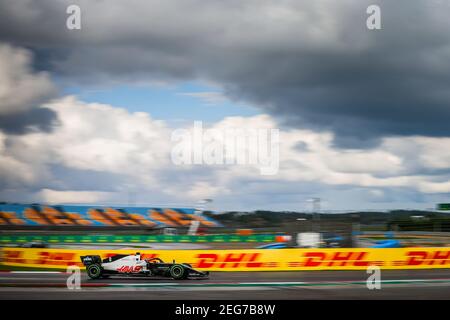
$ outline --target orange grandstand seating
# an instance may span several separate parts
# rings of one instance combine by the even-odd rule
[[[24,214],[25,218],[26,218],[37,223],[41,225],[48,225],[48,222],[40,215],[38,211],[31,207],[29,207],[25,209]]]
[[[69,219],[65,214],[54,208],[45,206],[41,210],[42,213],[49,219],[52,224],[59,225],[74,225],[74,222]]]
[[[76,221],[77,224],[85,226],[88,226],[93,224],[93,222],[89,220],[82,218],[82,216],[80,214],[76,213],[66,212],[66,215],[71,219],[75,221]]]
[[[16,213],[14,212],[0,212],[0,216],[3,220],[8,221],[9,221],[9,223],[16,225],[24,225],[27,223],[22,219],[18,218]]]
[[[170,220],[162,214],[157,211],[152,209],[151,211],[150,209],[150,218],[167,225],[170,226],[177,226],[176,223]]]
[[[206,216],[192,214],[196,210],[187,208],[127,207],[116,208],[110,207],[97,207],[69,205],[49,205],[33,204],[29,205],[17,204],[0,204],[0,226],[11,225],[70,226],[119,226],[174,227],[188,227],[194,221],[199,221],[202,227],[214,227],[218,224],[209,220]]]
[[[125,213],[121,211],[114,209],[110,208],[106,208],[105,210],[104,208],[104,213],[112,220],[116,223],[123,226],[135,226],[139,225],[136,221],[132,220],[132,218]]]
[[[139,224],[151,227],[157,225],[154,222],[147,219],[143,216],[140,214],[133,213],[129,213],[129,216],[134,220],[138,222]]]
[[[106,225],[115,226],[116,224],[112,221],[106,218],[99,210],[95,209],[91,209],[88,211],[88,215],[91,219],[99,222]]]
[[[175,221],[176,221],[176,223],[182,226],[187,226],[191,224],[192,220],[188,219],[186,219],[187,215],[181,214],[178,212],[172,209],[164,209],[163,211],[166,216]]]
[[[215,223],[210,221],[199,215],[189,214],[192,220],[196,220],[200,222],[203,225],[209,227],[214,227],[215,225]]]

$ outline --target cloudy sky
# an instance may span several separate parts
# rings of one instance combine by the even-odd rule
[[[0,2],[0,182],[0,199],[4,201],[64,203],[191,205],[201,198],[212,198],[216,210],[242,209],[309,210],[309,198],[320,197],[325,210],[413,208],[432,208],[438,202],[450,202],[450,5],[448,1],[428,0],[367,1],[363,0],[267,1],[243,0],[158,0],[97,0],[8,0]],[[225,166],[193,165],[175,166],[170,157],[173,146],[171,135],[174,130],[193,127],[194,121],[202,121],[206,128],[275,128],[280,130],[280,167],[276,175],[262,176],[255,165]],[[381,9],[382,30],[368,30],[366,8],[377,3]],[[81,7],[81,30],[66,29],[67,8],[71,3]]]

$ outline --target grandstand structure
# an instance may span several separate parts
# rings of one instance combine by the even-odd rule
[[[169,227],[176,228],[188,228],[193,221],[198,221],[201,227],[207,228],[212,227],[221,227],[220,223],[192,208],[164,208],[142,207],[110,207],[71,205],[11,204],[0,204],[0,227],[15,227],[19,228],[46,227],[126,227],[124,228],[133,227],[151,229],[156,229]]]

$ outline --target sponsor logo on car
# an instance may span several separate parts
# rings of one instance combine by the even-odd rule
[[[125,265],[115,269],[119,272],[126,273],[137,273],[141,271],[142,269],[142,267],[140,266],[129,266]]]

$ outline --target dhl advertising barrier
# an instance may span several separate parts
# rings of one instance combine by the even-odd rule
[[[278,271],[301,270],[352,270],[365,269],[369,266],[374,265],[384,269],[411,269],[450,268],[450,248],[406,248],[384,249],[351,248],[333,249],[277,249],[215,250],[139,250],[143,259],[158,257],[167,262],[175,260],[180,263],[190,263],[195,268],[213,271]],[[70,265],[75,265],[83,267],[80,261],[80,255],[99,255],[104,258],[118,254],[135,254],[135,250],[86,250],[2,248],[2,264],[9,266],[44,268],[65,268]]]

